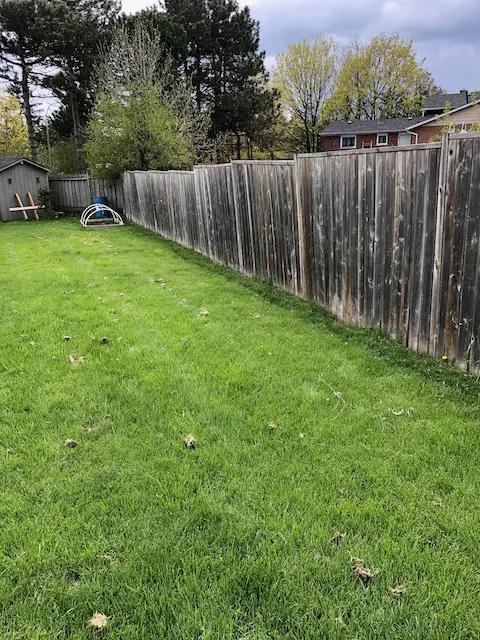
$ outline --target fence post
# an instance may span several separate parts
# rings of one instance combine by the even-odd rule
[[[437,355],[439,346],[438,341],[441,288],[443,262],[445,221],[447,194],[447,182],[448,158],[450,135],[447,133],[442,134],[442,143],[439,170],[439,177],[437,198],[436,219],[434,260],[433,270],[432,299],[430,324],[429,353],[432,355]]]

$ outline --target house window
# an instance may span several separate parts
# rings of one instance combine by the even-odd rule
[[[341,140],[340,147],[342,149],[352,149],[356,148],[356,144],[357,140],[356,136],[341,136]]]
[[[384,146],[388,144],[388,134],[377,134],[377,146]]]

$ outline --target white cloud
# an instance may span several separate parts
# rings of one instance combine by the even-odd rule
[[[253,17],[260,21],[261,45],[267,54],[267,66],[271,68],[274,55],[285,49],[287,44],[305,37],[309,39],[324,35],[333,35],[343,41],[354,39],[365,39],[378,32],[396,33],[413,40],[420,57],[427,57],[426,65],[440,84],[449,91],[456,91],[465,86],[471,88],[480,86],[480,75],[476,61],[480,58],[480,44],[477,37],[480,32],[480,0],[240,0],[240,6],[249,5]],[[122,0],[125,12],[132,12],[157,4],[156,0]]]

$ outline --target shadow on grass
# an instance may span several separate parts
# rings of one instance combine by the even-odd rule
[[[370,353],[387,361],[393,366],[402,368],[421,375],[432,382],[439,382],[460,393],[470,400],[477,402],[480,397],[480,387],[479,378],[471,374],[457,370],[453,364],[441,361],[425,354],[414,351],[391,339],[386,333],[376,329],[366,329],[345,324],[339,321],[332,315],[319,306],[288,293],[263,280],[242,275],[227,267],[219,265],[203,255],[138,226],[132,224],[139,234],[153,238],[167,246],[180,258],[222,276],[227,280],[236,283],[260,296],[276,306],[293,311],[301,319],[312,324],[320,326],[344,340],[365,348]]]

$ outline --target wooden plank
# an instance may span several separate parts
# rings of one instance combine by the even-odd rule
[[[391,331],[392,278],[393,260],[393,239],[394,217],[395,181],[395,153],[387,153],[383,155],[385,165],[384,169],[383,216],[383,258],[380,262],[380,294],[382,311],[380,320],[382,329],[387,332]]]
[[[460,368],[475,371],[478,367],[478,338],[479,326],[478,321],[480,302],[478,290],[480,284],[478,271],[479,267],[480,199],[480,138],[474,138],[467,141],[471,149],[470,160],[469,183],[467,188],[465,208],[464,239],[462,267],[461,296],[461,306],[459,310],[459,332],[457,356],[457,363]]]
[[[442,301],[442,288],[444,264],[446,220],[448,189],[448,178],[450,147],[448,134],[442,134],[441,152],[439,168],[439,182],[437,194],[435,231],[435,253],[433,271],[432,294],[429,349],[430,353],[437,357],[441,357],[443,350],[443,328],[441,323],[442,311],[441,313]]]
[[[384,243],[385,199],[385,156],[379,153],[376,158],[375,191],[375,222],[374,226],[375,232],[374,255],[373,292],[372,319],[374,327],[381,328],[382,324],[383,310],[382,282],[383,278]]]
[[[413,349],[417,350],[419,346],[419,332],[421,308],[424,266],[425,255],[423,201],[423,195],[426,186],[425,165],[423,154],[416,152],[415,157],[410,160],[411,171],[414,170],[414,187],[411,195],[413,214],[412,261],[414,277],[412,278],[410,303],[409,334],[409,347]]]
[[[39,206],[35,205],[32,195],[30,191],[28,191],[27,194],[28,197],[30,202],[31,207],[30,207],[33,211],[35,219],[39,221],[39,217],[37,211],[39,208]]]
[[[364,278],[365,288],[365,300],[364,309],[365,325],[370,327],[374,326],[375,320],[374,304],[375,304],[374,286],[375,282],[375,222],[376,200],[376,167],[377,153],[371,153],[366,155],[366,169],[365,192],[364,204],[365,212],[365,239],[364,243],[365,265],[365,274]]]
[[[12,209],[11,207],[10,211],[22,211],[25,220],[28,220],[28,216],[26,212],[26,208],[23,204],[21,199],[18,193],[15,193],[15,197],[20,207]]]

